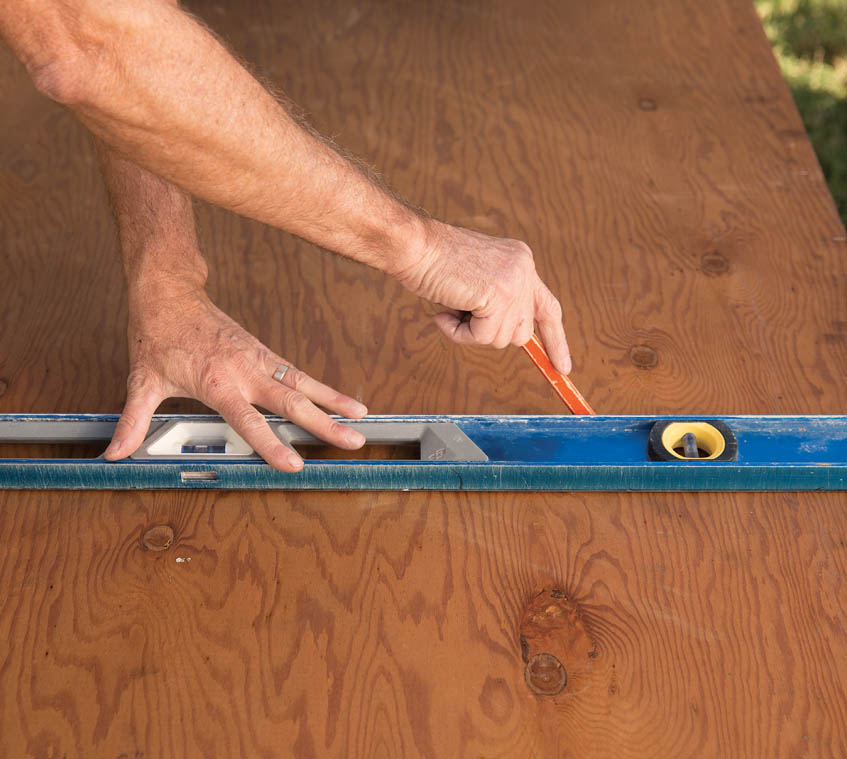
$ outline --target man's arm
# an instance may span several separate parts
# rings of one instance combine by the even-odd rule
[[[68,105],[93,132],[126,157],[201,198],[288,231],[396,276],[410,290],[447,308],[435,318],[444,332],[458,342],[504,346],[527,342],[535,322],[557,369],[571,370],[559,303],[536,275],[531,250],[522,242],[490,237],[418,217],[325,142],[300,125],[198,22],[162,0],[95,2],[88,0],[20,0],[0,8],[0,32],[27,66],[38,87],[49,96]]]
[[[364,406],[291,367],[280,384],[270,378],[277,365],[290,363],[270,350],[213,305],[204,292],[208,269],[197,244],[191,199],[182,191],[97,144],[103,170],[116,218],[128,287],[130,371],[126,404],[105,458],[124,458],[136,450],[143,440],[157,406],[167,397],[194,397],[219,411],[235,430],[272,466],[292,472],[302,467],[303,460],[279,441],[253,403],[290,419],[329,442],[344,448],[360,448],[365,439],[357,432],[332,420],[315,403],[354,419],[367,413]]]

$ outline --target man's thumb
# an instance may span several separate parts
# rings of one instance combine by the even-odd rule
[[[135,452],[144,440],[150,425],[153,414],[161,401],[160,396],[148,387],[141,388],[131,382],[127,400],[120,418],[118,422],[110,444],[104,454],[104,458],[111,460],[125,458]]]

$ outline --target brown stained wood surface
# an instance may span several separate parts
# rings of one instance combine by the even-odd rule
[[[177,493],[6,492],[0,495],[0,755],[12,757],[109,757],[844,757],[847,753],[847,501],[842,494],[663,494]],[[445,220],[529,241],[545,279],[564,304],[577,384],[600,413],[841,413],[847,410],[847,242],[814,156],[751,5],[745,0],[626,2],[257,2],[194,2],[190,6],[263,76],[301,103],[315,124],[376,166],[403,194]],[[115,235],[89,139],[68,113],[37,95],[20,66],[5,50],[0,56],[0,411],[11,412],[117,412],[124,398],[126,310]],[[521,352],[458,348],[443,341],[420,303],[374,272],[227,212],[197,207],[214,299],[261,339],[322,379],[365,400],[374,413],[562,413],[562,407]],[[539,696],[527,686],[525,657],[554,655],[572,676],[556,696]],[[199,410],[198,405],[174,399],[163,410]]]

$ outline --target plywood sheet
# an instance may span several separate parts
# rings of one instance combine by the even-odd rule
[[[0,504],[0,739],[8,756],[493,757],[822,757],[847,755],[847,504],[840,494],[322,494],[178,493],[2,493]],[[447,221],[529,241],[545,280],[563,301],[578,385],[600,413],[842,413],[847,405],[847,240],[751,4],[741,0],[625,2],[277,3],[192,2],[191,7],[261,74],[302,104],[317,125],[372,163],[405,195]],[[0,131],[0,410],[12,412],[118,412],[124,396],[126,309],[114,232],[89,139],[70,115],[36,94],[20,66],[5,51],[0,57],[3,112]],[[200,205],[198,216],[215,301],[273,348],[382,413],[561,413],[561,406],[519,350],[498,352],[449,346],[426,317],[431,310],[376,273],[250,221]],[[526,682],[524,661],[539,652],[558,657],[570,680],[557,696],[540,695]],[[198,405],[175,399],[163,411],[195,411]]]

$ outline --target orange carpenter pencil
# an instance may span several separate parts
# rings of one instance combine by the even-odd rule
[[[553,366],[544,347],[537,336],[534,333],[529,342],[522,346],[533,362],[555,391],[568,407],[573,414],[594,415],[594,411],[569,378],[556,370]]]

